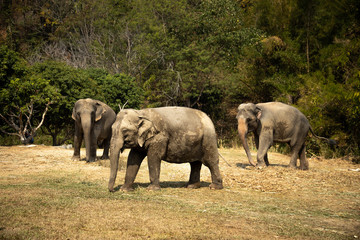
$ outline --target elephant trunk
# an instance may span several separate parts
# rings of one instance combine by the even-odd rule
[[[116,139],[114,138],[111,139],[110,156],[110,176],[108,186],[108,188],[110,192],[114,192],[114,186],[116,178],[119,165],[119,160],[120,152],[123,146],[123,142],[122,138],[118,138],[121,139],[121,140],[115,143]]]
[[[251,153],[249,149],[246,136],[247,136],[248,131],[248,127],[246,121],[246,119],[242,118],[238,118],[238,129],[239,135],[248,158],[249,162],[252,166],[256,166],[256,165],[252,159]]]
[[[89,162],[95,161],[96,153],[96,146],[94,150],[94,146],[93,142],[95,141],[94,137],[92,133],[92,124],[91,117],[87,118],[83,117],[82,116],[81,121],[83,131],[85,144],[86,150],[86,161]]]

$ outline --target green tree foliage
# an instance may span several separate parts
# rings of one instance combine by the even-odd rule
[[[109,106],[114,109],[117,113],[119,110],[119,105],[122,109],[126,106],[128,108],[139,108],[143,101],[143,92],[141,88],[137,85],[134,78],[128,75],[122,74],[116,74],[114,75],[108,74],[103,81],[99,83],[101,86],[104,97]]]
[[[347,41],[329,45],[328,47],[321,50],[319,63],[323,70],[319,70],[315,72],[304,76],[305,84],[301,89],[303,97],[299,101],[298,105],[303,107],[305,112],[310,116],[312,123],[321,135],[334,136],[339,142],[339,146],[338,150],[340,155],[348,154],[357,152],[360,146],[359,131],[360,118],[359,109],[360,69],[357,67],[360,55],[360,41],[357,39],[352,41]]]
[[[0,48],[0,85],[2,88],[6,88],[10,82],[10,79],[22,77],[26,74],[26,61],[19,56],[19,54],[14,51],[10,50],[6,45],[1,45]]]
[[[1,111],[0,116],[2,121],[1,128],[2,132],[8,134],[18,136],[23,143],[28,143],[30,139],[29,135],[34,137],[44,121],[45,116],[48,110],[49,105],[57,101],[59,97],[59,94],[54,86],[52,86],[48,80],[34,76],[30,72],[27,66],[23,65],[25,62],[15,52],[4,47],[1,47],[0,62],[2,63],[1,70],[1,78],[2,86],[0,92]]]
[[[117,110],[119,104],[134,108],[155,106],[178,105],[201,109],[211,116],[215,123],[220,137],[226,143],[236,136],[235,117],[237,105],[243,102],[281,101],[298,107],[307,115],[317,134],[338,139],[339,144],[335,151],[310,139],[310,152],[331,156],[347,154],[359,154],[360,149],[359,130],[359,69],[360,3],[355,0],[316,1],[302,0],[239,0],[181,0],[177,1],[155,0],[102,0],[98,1],[82,0],[36,0],[32,1],[5,1],[0,16],[0,44],[5,44],[22,54],[33,67],[32,72],[35,78],[47,80],[56,87],[62,96],[58,105],[51,105],[49,116],[55,124],[57,115],[61,112],[65,118],[77,98],[90,96],[104,101]],[[0,67],[0,80],[7,84],[10,76],[23,76],[25,69],[7,52]],[[68,125],[72,120],[58,119]]]
[[[32,74],[40,78],[48,80],[51,85],[57,89],[61,97],[56,103],[52,104],[47,115],[47,120],[44,124],[45,128],[44,133],[52,136],[53,141],[53,145],[59,145],[72,138],[74,129],[73,130],[74,121],[71,116],[73,107],[75,103],[78,99],[89,98],[97,99],[106,103],[116,111],[118,110],[118,104],[124,104],[128,100],[128,107],[138,108],[142,99],[142,94],[141,90],[135,83],[134,78],[122,74],[110,75],[107,71],[99,69],[77,69],[61,62],[49,61],[37,64],[32,67]]]
[[[56,103],[52,104],[47,115],[47,122],[45,120],[43,132],[51,136],[53,140],[53,145],[59,145],[72,138],[73,130],[73,121],[71,117],[73,105],[78,99],[90,97],[97,99],[102,100],[102,95],[96,81],[90,78],[89,77],[85,70],[76,69],[63,63],[51,61],[46,61],[46,62],[35,64],[32,68],[32,74],[39,78],[46,79],[52,86],[56,88],[61,97]]]

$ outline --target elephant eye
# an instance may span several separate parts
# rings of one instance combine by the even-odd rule
[[[122,133],[124,138],[127,138],[129,135],[129,131],[127,130],[123,130]]]

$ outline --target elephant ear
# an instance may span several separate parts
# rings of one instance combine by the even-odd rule
[[[254,113],[255,111],[255,115],[257,119],[260,119],[262,114],[262,112],[261,108],[257,107],[256,106]]]
[[[98,102],[95,103],[96,107],[95,120],[96,122],[100,120],[101,119],[103,115],[106,111],[102,104],[101,104]]]
[[[76,119],[76,111],[74,106],[72,113],[72,117],[75,121]]]
[[[143,117],[139,117],[140,119],[138,126],[138,143],[141,148],[144,145],[145,141],[153,137],[154,137],[157,132],[155,127],[152,122],[148,119]]]

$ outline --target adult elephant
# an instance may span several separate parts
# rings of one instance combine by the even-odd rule
[[[75,121],[74,151],[73,160],[80,160],[80,149],[83,138],[85,140],[86,154],[86,161],[91,162],[95,161],[96,157],[96,151],[98,143],[104,146],[103,154],[101,158],[105,159],[109,158],[109,149],[112,130],[111,127],[114,122],[116,118],[116,114],[109,106],[104,103],[100,101],[88,98],[86,99],[81,99],[76,102],[73,109],[72,117]]]
[[[131,148],[128,158],[125,181],[120,190],[127,191],[132,190],[132,185],[143,160],[147,155],[150,180],[149,190],[156,190],[160,189],[159,181],[161,160],[173,163],[190,163],[191,169],[190,177],[187,188],[196,188],[200,187],[200,172],[202,163],[210,169],[212,180],[210,187],[212,189],[219,189],[223,188],[221,175],[219,169],[219,155],[217,147],[217,140],[214,125],[208,116],[204,113],[198,110],[181,107],[164,107],[160,108],[151,108],[139,110],[126,109],[119,112],[115,122],[112,127],[113,134],[111,139],[110,158],[110,164],[111,172],[108,187],[109,191],[113,192],[118,168],[119,153],[125,148]]]
[[[284,142],[289,143],[291,150],[291,158],[289,166],[293,168],[296,168],[298,157],[300,160],[300,169],[307,170],[309,166],[305,153],[305,142],[309,129],[314,136],[331,144],[335,144],[337,143],[333,140],[321,137],[315,135],[306,117],[297,109],[284,103],[276,102],[254,104],[252,103],[240,104],[238,108],[237,118],[238,124],[238,131],[249,161],[251,165],[261,168],[269,165],[267,153],[268,149],[272,146],[273,142]],[[254,132],[256,147],[258,149],[257,156],[257,164],[253,161],[247,142],[246,137],[249,132]]]

